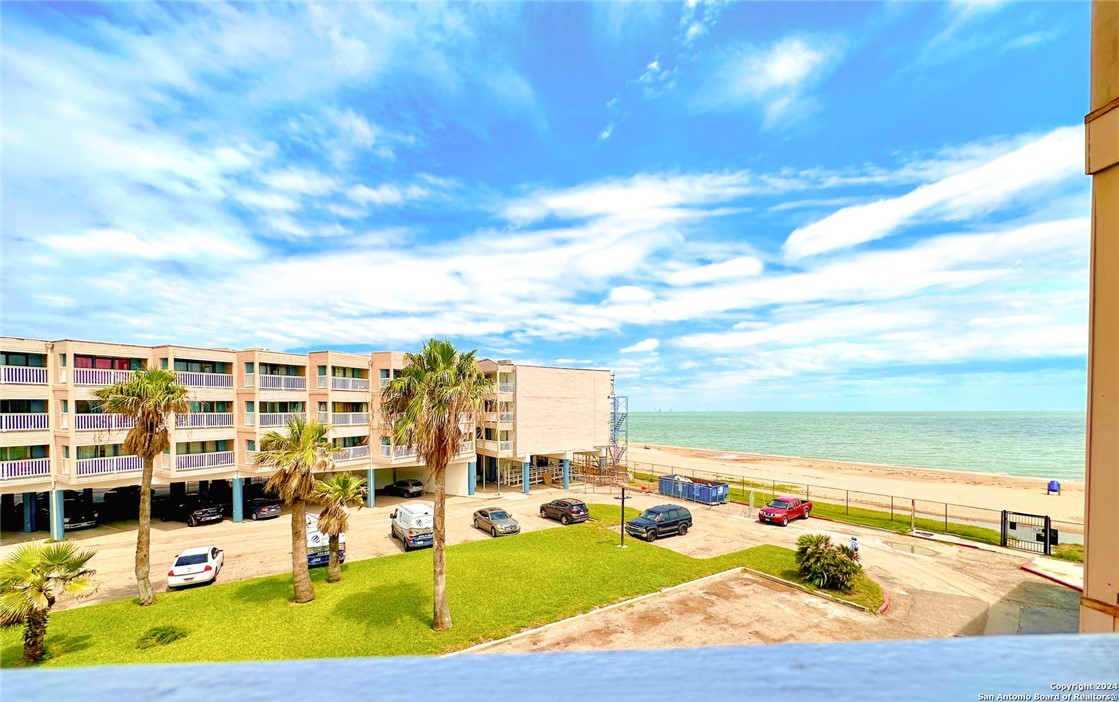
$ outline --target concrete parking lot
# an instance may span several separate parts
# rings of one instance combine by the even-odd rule
[[[582,619],[574,631],[557,630],[539,638],[524,637],[500,650],[550,650],[564,648],[645,647],[781,641],[832,641],[1076,630],[1077,593],[1020,570],[1028,554],[980,550],[810,518],[784,527],[760,524],[746,515],[741,505],[691,506],[695,524],[687,536],[662,538],[655,545],[696,557],[707,557],[768,543],[794,548],[800,534],[822,532],[845,544],[855,534],[866,572],[890,594],[890,611],[877,618],[743,573],[704,584],[688,596],[683,590],[646,600],[624,615],[615,611]],[[152,581],[158,592],[166,589],[166,572],[174,556],[185,547],[214,544],[226,550],[226,563],[220,579],[226,581],[290,572],[290,517],[286,511],[280,518],[259,522],[223,523],[190,528],[183,523],[154,521],[152,527]],[[592,502],[618,505],[617,496],[539,487],[527,497],[520,492],[448,498],[447,537],[451,544],[492,538],[471,526],[471,514],[481,506],[500,506],[515,515],[524,531],[564,527],[537,516],[539,504],[567,494]],[[61,608],[136,596],[134,580],[135,521],[112,523],[67,535],[74,543],[97,550],[92,565],[101,587],[95,596],[76,604],[63,600]],[[402,498],[377,496],[377,506],[354,511],[347,535],[347,559],[362,559],[401,553],[401,544],[389,538],[389,515]],[[19,543],[46,535],[5,532],[0,555],[6,555]],[[800,633],[780,624],[786,616],[827,622]],[[669,501],[661,496],[635,494],[626,505],[639,509]],[[737,632],[727,640],[726,627],[733,624]],[[700,609],[720,612],[709,618]],[[680,643],[681,632],[687,632],[687,643]]]

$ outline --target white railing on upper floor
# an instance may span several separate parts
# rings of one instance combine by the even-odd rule
[[[344,461],[355,460],[369,457],[370,454],[368,445],[358,445],[360,446],[345,447],[341,449],[335,457],[335,461]]]
[[[370,387],[369,379],[363,378],[331,377],[331,389],[336,390],[368,391]]]
[[[306,389],[306,378],[302,376],[270,375],[260,375],[258,381],[260,389],[269,390],[302,390]]]
[[[180,471],[222,467],[234,465],[234,451],[229,451],[179,455],[175,456],[176,469]]]
[[[286,425],[289,419],[296,417],[304,418],[305,414],[301,412],[299,413],[262,413],[259,415],[260,427],[278,427]]]
[[[76,475],[81,476],[98,475],[143,470],[143,461],[140,456],[132,455],[123,456],[94,458],[88,459],[77,459],[76,464]]]
[[[0,461],[0,480],[17,479],[50,475],[50,458],[34,458],[32,459],[24,459],[4,461]]]
[[[234,417],[232,412],[202,412],[182,415],[176,415],[176,420],[175,424],[176,428],[211,428],[234,427]]]
[[[15,366],[0,366],[0,383],[5,384],[40,384],[44,385],[48,383],[47,372],[47,368],[43,367]]]
[[[513,383],[504,382],[499,384],[499,393],[513,393],[515,390],[515,384]]]
[[[110,413],[94,413],[82,414],[74,414],[75,429],[79,431],[96,430],[114,431],[132,429],[136,424],[135,418],[125,415]]]
[[[499,441],[498,451],[513,451],[513,441]]]
[[[128,370],[94,369],[86,368],[73,368],[73,382],[77,385],[97,385],[106,386],[126,381],[131,377],[134,371]]]
[[[0,414],[0,431],[12,431],[45,430],[49,428],[49,416],[47,412],[41,413],[12,413]]]
[[[233,374],[177,371],[177,375],[181,383],[185,386],[195,388],[233,388]]]
[[[367,425],[369,422],[369,412],[340,412],[338,413],[332,413],[330,417],[330,423],[335,426],[346,426]]]

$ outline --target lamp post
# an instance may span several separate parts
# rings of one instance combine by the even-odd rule
[[[621,488],[621,509],[620,532],[620,539],[619,548],[625,548],[624,540],[625,532],[625,509],[626,489],[624,485]]]

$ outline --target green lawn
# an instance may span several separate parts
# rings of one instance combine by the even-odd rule
[[[291,604],[290,574],[161,594],[153,607],[141,608],[129,600],[62,611],[50,616],[47,666],[252,660],[327,657],[439,654],[508,635],[598,607],[736,567],[746,566],[798,580],[786,571],[793,552],[769,545],[708,559],[695,559],[627,537],[627,549],[618,549],[618,535],[606,526],[619,523],[617,507],[591,505],[592,523],[448,547],[448,589],[454,628],[439,634],[431,631],[432,587],[430,550],[346,563],[342,583],[325,584],[325,568],[312,571],[317,595],[315,602],[299,606]],[[0,664],[7,667],[20,664],[21,629],[9,629],[0,634]],[[151,645],[155,626],[188,633],[164,645],[140,647],[142,639]]]

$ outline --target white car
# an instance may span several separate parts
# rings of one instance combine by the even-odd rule
[[[176,558],[167,576],[167,582],[168,588],[172,588],[214,581],[223,566],[224,560],[224,551],[214,546],[189,548],[181,552]]]

